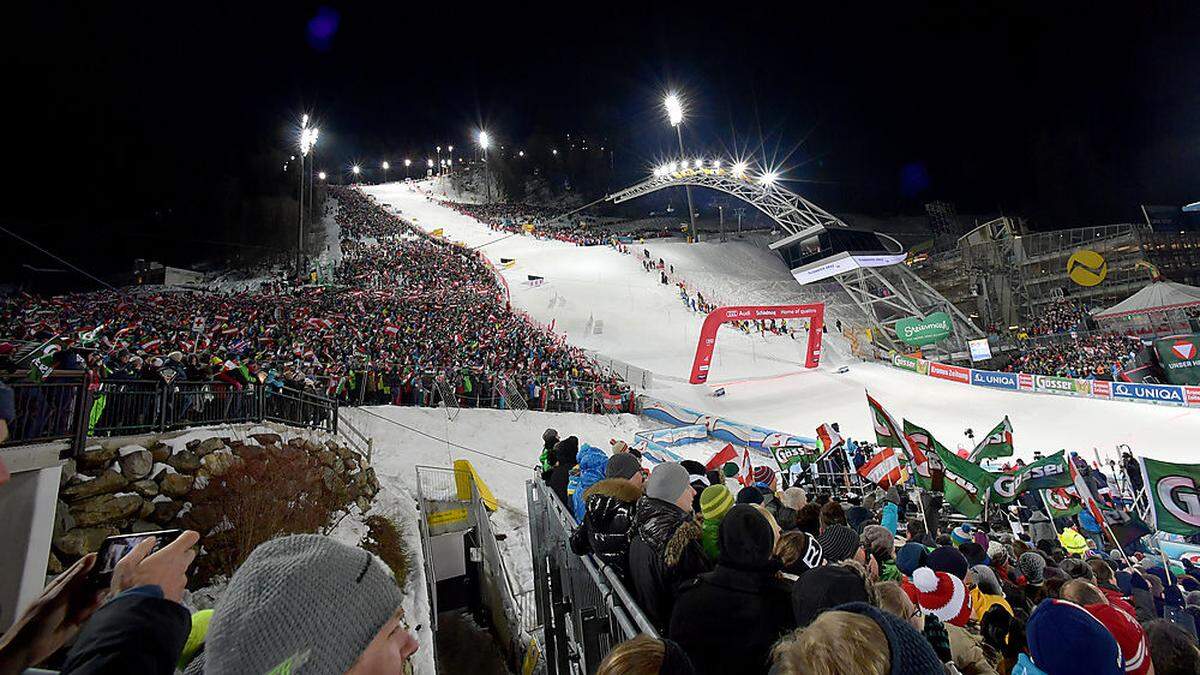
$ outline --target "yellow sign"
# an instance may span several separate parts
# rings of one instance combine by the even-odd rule
[[[532,233],[534,230],[534,225],[531,223],[527,223],[522,225],[522,230],[527,233]]]
[[[468,514],[467,509],[461,508],[459,509],[452,509],[440,511],[428,514],[427,521],[430,526],[435,526],[444,525],[467,520]]]
[[[1071,255],[1067,263],[1067,273],[1071,280],[1080,286],[1091,287],[1100,284],[1105,278],[1108,271],[1106,262],[1100,254],[1089,249],[1082,249]]]
[[[434,237],[439,237],[443,236],[443,228],[438,228],[429,233]]]

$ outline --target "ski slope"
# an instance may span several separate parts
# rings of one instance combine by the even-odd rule
[[[496,231],[435,201],[426,191],[429,183],[364,186],[382,205],[428,231],[441,228],[447,238],[481,250],[499,267],[499,258],[515,258],[516,265],[501,272],[510,287],[513,305],[562,334],[572,343],[655,372],[656,386],[649,394],[731,419],[807,436],[822,422],[839,422],[845,436],[873,438],[863,390],[869,390],[898,418],[907,417],[931,430],[948,448],[972,444],[962,433],[970,427],[979,437],[1007,414],[1012,421],[1018,456],[1029,457],[1036,450],[1072,449],[1092,455],[1093,448],[1108,457],[1118,444],[1128,444],[1139,454],[1167,460],[1196,461],[1195,439],[1200,438],[1200,411],[1119,401],[1082,399],[983,389],[899,371],[887,366],[847,359],[845,343],[829,334],[821,368],[807,372],[801,367],[803,343],[776,336],[749,336],[730,329],[721,330],[708,385],[686,384],[703,316],[685,309],[674,287],[660,284],[657,274],[646,273],[636,259],[607,247],[581,247]],[[774,253],[748,242],[704,243],[660,242],[646,245],[652,255],[676,266],[676,271],[725,302],[790,302],[816,299],[795,283]],[[545,277],[546,284],[532,287],[524,282],[528,274]],[[598,320],[603,322],[603,333],[585,331]],[[711,396],[716,387],[725,387],[725,397]],[[850,371],[840,375],[834,370],[846,362]]]

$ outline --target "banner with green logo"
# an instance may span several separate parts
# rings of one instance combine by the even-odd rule
[[[1060,487],[1049,490],[1044,490],[1042,494],[1045,503],[1048,508],[1052,519],[1067,518],[1076,515],[1082,511],[1082,504],[1074,493],[1073,488],[1067,487]]]
[[[947,337],[952,332],[952,325],[951,318],[945,312],[934,312],[924,318],[914,317],[908,317],[898,320],[895,325],[896,334],[904,343],[915,346],[921,346],[935,343]]]
[[[1071,378],[1043,375],[1034,375],[1034,390],[1062,394],[1075,395],[1081,393],[1076,389],[1075,380]]]
[[[895,354],[893,358],[893,363],[896,367],[922,374],[927,374],[928,370],[928,362],[923,360],[901,354]]]
[[[1191,535],[1200,531],[1200,465],[1163,462],[1142,457],[1140,461],[1155,523],[1158,530],[1182,535]]]
[[[1156,340],[1154,346],[1158,361],[1169,383],[1180,385],[1200,385],[1200,335],[1196,334],[1172,336]]]
[[[927,430],[905,419],[903,423],[903,432],[909,440],[914,449],[914,453],[919,452],[919,457],[925,457],[925,465],[921,466],[919,460],[914,468],[917,483],[923,488],[940,492],[944,491],[945,472],[940,460],[939,451],[950,452]]]
[[[983,510],[984,499],[996,480],[996,475],[944,448],[935,446],[936,452],[944,468],[944,494],[946,503],[968,518],[977,517]]]
[[[819,450],[816,446],[795,445],[795,446],[772,447],[771,450],[780,468],[785,471],[789,470],[793,465],[798,464],[802,466],[806,466],[816,458]]]
[[[1027,465],[1012,473],[1004,473],[996,474],[996,479],[992,486],[991,502],[997,504],[1007,504],[1015,501],[1018,496],[1027,491],[1070,486],[1072,483],[1064,450]]]

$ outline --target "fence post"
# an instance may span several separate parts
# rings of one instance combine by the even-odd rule
[[[78,390],[76,396],[78,402],[75,418],[75,429],[71,440],[72,447],[67,451],[72,456],[77,456],[82,453],[86,443],[88,428],[88,424],[90,420],[91,398],[85,377],[78,385]]]
[[[332,406],[332,431],[335,435],[338,429],[339,415],[339,407],[335,401]],[[368,457],[368,465],[370,462],[369,455]]]
[[[156,392],[156,398],[158,402],[159,408],[157,431],[161,433],[166,430],[169,387],[165,382],[157,382],[156,387],[159,391]]]

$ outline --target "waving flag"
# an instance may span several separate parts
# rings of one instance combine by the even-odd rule
[[[902,474],[898,458],[894,449],[889,447],[880,450],[866,463],[857,471],[861,476],[882,488],[886,489],[900,482]]]
[[[867,397],[868,404],[872,414],[872,418],[878,445],[884,447],[889,447],[901,449],[906,458],[910,461],[915,461],[912,445],[901,431],[899,426],[894,419],[868,392]]]
[[[1009,457],[1013,455],[1013,446],[1012,425],[1007,415],[1003,420],[993,428],[985,438],[980,441],[968,456],[969,460],[977,463],[985,459],[1004,457]]]
[[[927,489],[940,492],[944,491],[945,471],[937,449],[950,452],[937,441],[929,431],[905,419],[903,423],[903,432],[913,449],[913,468],[918,484]]]
[[[737,454],[731,443],[727,443],[724,447],[715,454],[705,465],[706,471],[716,471],[721,469],[726,463],[737,459]]]
[[[844,444],[844,439],[830,424],[826,423],[820,426],[816,429],[817,435],[821,441],[823,449],[832,449]]]
[[[1072,480],[1073,486],[1083,508],[1089,511],[1098,524],[1104,524],[1106,521],[1103,513],[1089,487],[1077,468],[1075,459],[1079,456],[1075,453],[1071,453],[1071,461],[1067,462],[1068,469]]]
[[[753,468],[748,448],[745,448],[737,479],[739,483],[746,487],[750,487],[754,485],[753,476]]]
[[[996,479],[996,475],[944,448],[937,447],[936,452],[944,467],[945,476],[943,493],[947,503],[968,518],[977,517],[983,510],[984,499]]]

